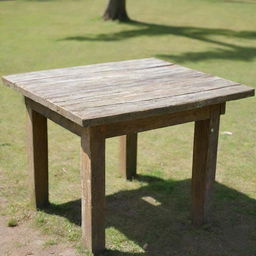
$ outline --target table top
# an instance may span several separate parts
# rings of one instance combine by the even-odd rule
[[[167,113],[177,112],[225,102],[231,100],[239,99],[254,95],[254,89],[250,87],[235,82],[194,70],[178,65],[154,58],[148,58],[146,59],[141,59],[83,66],[33,72],[4,76],[3,79],[4,83],[20,92],[25,96],[62,115],[80,125],[85,126],[91,126],[120,121],[146,117]]]

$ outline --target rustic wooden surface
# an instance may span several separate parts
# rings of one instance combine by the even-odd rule
[[[82,231],[83,243],[87,249],[95,253],[102,252],[105,248],[105,139],[97,128],[83,128],[81,136],[81,173],[82,195],[82,202],[81,206],[82,212]]]
[[[220,114],[220,108],[216,107],[211,109],[210,118],[205,120],[195,121],[194,144],[193,158],[192,179],[192,218],[193,222],[197,227],[207,221],[209,207],[215,176],[216,169],[217,151],[219,130]]]
[[[34,72],[14,75],[4,76],[3,80],[5,84],[18,90],[25,96],[58,113],[68,119],[82,126],[94,126],[119,121],[125,121],[167,113],[172,113],[224,102],[230,100],[234,100],[254,95],[254,90],[244,85],[167,62],[153,58],[143,59],[75,67]]]
[[[131,133],[136,133],[156,129],[165,127],[175,125],[196,121],[208,119],[210,118],[210,113],[212,108],[216,106],[215,104],[210,106],[206,106],[201,108],[174,113],[159,115],[152,117],[145,118],[126,121],[118,122],[114,124],[108,124],[100,126],[101,131],[107,139],[108,138],[118,136]],[[221,105],[217,105],[221,111],[223,110],[222,103]]]
[[[29,160],[31,192],[31,197],[33,205],[37,208],[42,208],[49,204],[48,186],[48,148],[47,125],[47,118],[31,109],[29,105],[26,105],[27,109],[28,123],[28,142]]]
[[[28,105],[35,111],[39,113],[45,117],[58,124],[64,128],[79,136],[81,136],[81,133],[82,127],[79,125],[59,114],[44,106],[26,97],[25,96],[25,101],[27,105]]]

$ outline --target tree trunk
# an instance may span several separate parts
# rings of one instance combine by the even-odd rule
[[[129,19],[129,18],[126,11],[126,0],[109,0],[108,6],[107,7],[103,16],[104,20],[111,20],[128,21]]]

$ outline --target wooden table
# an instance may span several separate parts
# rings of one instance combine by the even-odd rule
[[[137,133],[148,130],[189,122],[195,122],[192,180],[192,217],[194,224],[199,225],[206,221],[210,197],[215,176],[220,114],[225,114],[225,102],[254,95],[254,90],[244,85],[190,69],[154,58],[143,59],[42,71],[4,76],[3,80],[6,85],[22,93],[25,97],[25,101],[29,118],[29,148],[31,180],[33,191],[34,204],[38,209],[45,206],[49,203],[48,190],[48,160],[47,137],[47,117],[53,121],[81,137],[81,172],[82,194],[82,223],[83,241],[86,248],[95,253],[103,251],[105,246],[105,139],[114,136],[121,136],[120,159],[120,167],[123,175],[130,180],[136,173]]]

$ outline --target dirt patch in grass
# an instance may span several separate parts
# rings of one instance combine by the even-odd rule
[[[63,256],[74,256],[78,255],[75,249],[70,244],[66,243],[65,244],[59,243],[51,237],[40,234],[40,232],[32,228],[26,223],[19,224],[14,227],[8,227],[8,218],[4,217],[0,217],[0,256],[25,256],[29,255],[44,256],[54,255]]]

